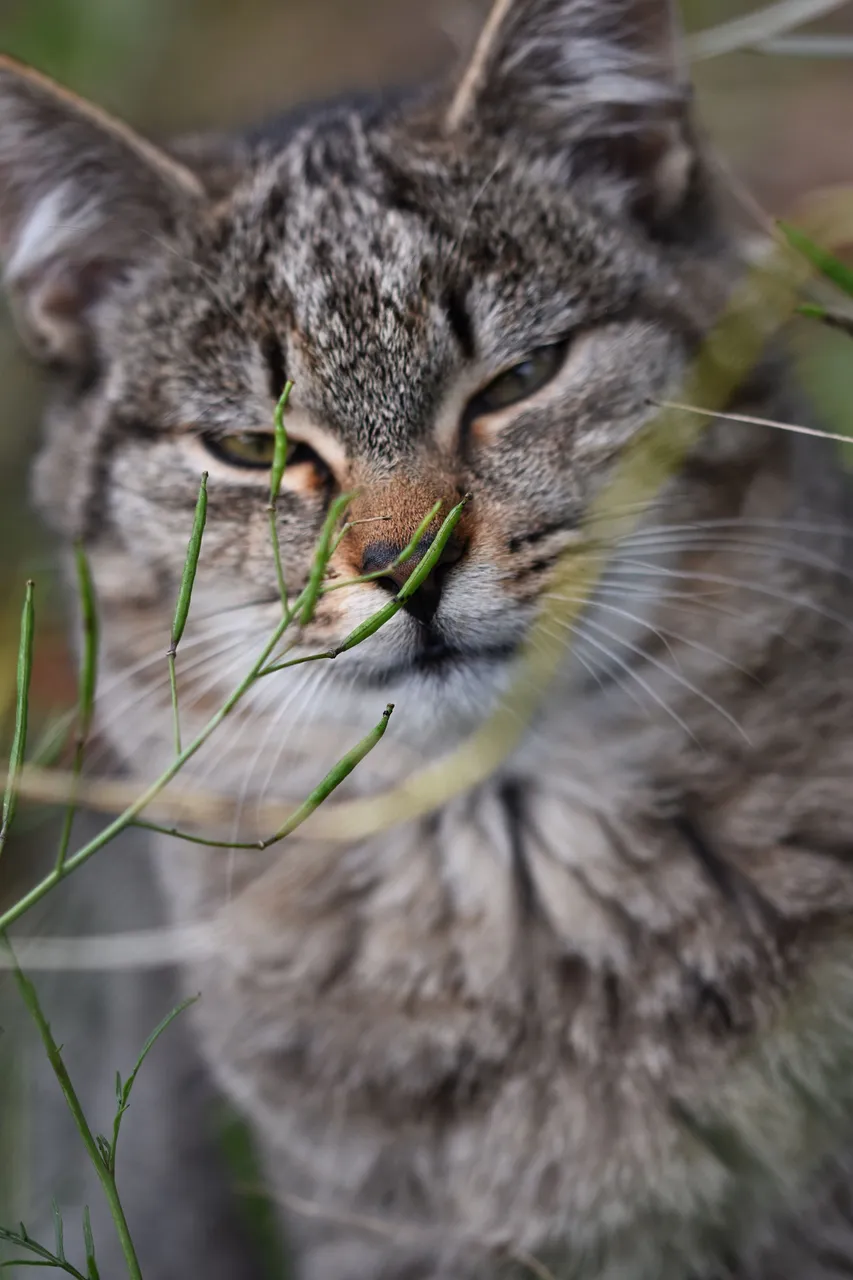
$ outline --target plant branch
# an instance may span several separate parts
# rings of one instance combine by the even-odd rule
[[[10,954],[14,976],[23,1000],[39,1032],[46,1054],[102,1187],[117,1231],[131,1280],[143,1280],[141,1271],[113,1174],[86,1119],[83,1109],[62,1058],[61,1051],[53,1036],[34,987],[19,966],[13,950],[7,938],[3,936],[3,944]]]
[[[82,545],[78,544],[75,553],[83,632],[83,651],[78,686],[77,728],[72,773],[72,790],[67,807],[57,855],[56,869],[61,873],[67,857],[77,805],[76,794],[82,772],[87,744],[93,719],[96,693],[99,634],[99,624],[93,584],[87,558]]]
[[[175,749],[176,757],[181,755],[181,737],[176,668],[177,651],[187,623],[207,517],[208,497],[207,489],[208,473],[204,472],[201,478],[201,483],[177,601],[167,657],[168,662],[173,718]]]
[[[288,613],[288,601],[286,581],[283,567],[277,521],[277,504],[288,458],[288,440],[284,418],[294,384],[288,380],[277,404],[274,417],[274,455],[270,478],[270,492],[268,510],[271,540],[273,551],[277,583],[284,613]]]
[[[15,813],[18,796],[18,783],[24,759],[27,735],[30,684],[32,672],[34,621],[34,583],[30,580],[27,584],[21,622],[17,673],[15,725],[5,792],[0,817],[0,854],[2,854]]]

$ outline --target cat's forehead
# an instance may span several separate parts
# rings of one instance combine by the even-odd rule
[[[608,236],[607,226],[564,190],[556,190],[517,164],[454,165],[421,155],[415,168],[399,164],[384,132],[371,132],[356,115],[305,126],[244,182],[200,237],[185,261],[175,260],[169,325],[148,325],[166,331],[176,348],[169,363],[187,374],[181,380],[205,420],[234,412],[246,393],[285,375],[296,380],[300,400],[317,418],[364,450],[408,449],[426,430],[459,365],[475,356],[491,369],[523,357],[527,348],[560,338],[586,304],[596,307],[599,294],[609,308],[635,289],[642,258]]]
[[[454,362],[454,343],[446,312],[450,242],[426,209],[399,209],[389,200],[384,176],[361,131],[355,126],[341,138],[342,129],[326,130],[297,139],[235,204],[234,266],[251,261],[253,246],[263,266],[263,299],[256,321],[270,328],[283,349],[286,372],[297,380],[302,400],[327,424],[346,434],[380,433],[386,444],[395,436],[403,443],[425,418]]]

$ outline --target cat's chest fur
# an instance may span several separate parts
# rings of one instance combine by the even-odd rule
[[[812,1180],[839,1133],[816,1116],[850,1050],[847,943],[842,927],[813,945],[806,921],[853,905],[853,880],[832,855],[784,847],[779,778],[704,780],[707,804],[692,815],[672,808],[649,786],[645,811],[637,771],[631,788],[602,783],[599,768],[575,764],[574,786],[564,785],[569,759],[548,778],[519,770],[454,801],[429,819],[352,845],[295,839],[259,879],[249,861],[217,872],[169,846],[158,852],[158,868],[177,916],[203,914],[237,890],[235,906],[221,912],[213,959],[199,969],[206,994],[198,1021],[214,1071],[257,1122],[281,1196],[313,1197],[334,1215],[377,1217],[441,1255],[471,1257],[510,1246],[540,1251],[572,1225],[571,1266],[603,1249],[614,1275],[677,1276],[702,1261],[709,1233],[724,1229],[733,1245],[752,1241],[790,1195]],[[598,774],[597,807],[578,798]],[[750,862],[751,880],[738,871],[737,847]],[[667,736],[658,739],[659,765],[666,758]]]

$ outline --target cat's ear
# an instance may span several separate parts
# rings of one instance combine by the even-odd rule
[[[200,180],[186,167],[134,134],[130,129],[16,61],[0,57],[0,259],[18,323],[31,348],[42,358],[67,363],[86,361],[92,350],[97,307],[112,285],[173,233],[178,219],[203,195]]]
[[[689,114],[689,87],[673,0],[496,0],[471,58],[457,84],[444,119],[447,132],[490,137],[508,147],[516,145],[527,155],[564,165],[567,172],[601,171],[629,198],[652,215],[666,215],[678,206],[690,184],[694,153]]]

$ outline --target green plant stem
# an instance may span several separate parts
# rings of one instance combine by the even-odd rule
[[[803,304],[797,308],[797,313],[807,318],[816,320],[831,328],[841,331],[849,337],[853,337],[853,317],[836,312],[817,304]]]
[[[351,492],[340,495],[331,505],[320,535],[306,588],[302,595],[301,616],[300,620],[303,627],[309,624],[313,617],[325,574],[334,549],[333,539],[336,525],[355,495]]]
[[[286,582],[283,567],[277,522],[277,504],[283,478],[287,466],[288,440],[284,419],[285,413],[294,384],[288,380],[277,404],[274,419],[274,456],[271,470],[268,514],[278,588],[284,614],[288,613],[288,599]]]
[[[49,1061],[105,1194],[121,1245],[131,1280],[142,1280],[142,1274],[113,1174],[104,1160],[94,1136],[89,1126],[77,1095],[40,1004],[35,988],[22,971],[10,943],[4,934],[3,940],[12,960],[14,976],[23,999],[37,1027]]]
[[[421,522],[407,545],[391,563],[380,570],[338,583],[329,584],[321,587],[321,595],[348,587],[368,583],[382,578],[411,558],[416,552],[430,525],[438,515],[443,504],[440,499]],[[342,534],[354,524],[362,522],[353,522],[342,530]]]
[[[22,614],[18,657],[15,725],[8,772],[0,819],[0,854],[2,854],[14,816],[17,804],[17,786],[24,759],[27,735],[30,684],[32,672],[34,621],[34,583],[30,581],[26,584],[25,599]]]
[[[378,516],[358,519],[350,521],[344,524],[333,542],[330,554],[330,559],[335,553],[348,533],[354,528],[358,526],[370,523],[387,522],[393,518],[389,515],[380,515]],[[324,586],[322,590],[325,592],[328,588]]]
[[[167,654],[172,712],[175,755],[179,756],[182,749],[176,665],[176,653],[170,649]]]
[[[314,569],[306,587],[276,627],[251,669],[220,708],[191,742],[175,758],[168,768],[129,806],[95,837],[46,876],[12,906],[0,915],[0,933],[4,932],[40,901],[66,876],[74,871],[136,820],[143,811],[165,788],[201,748],[244,696],[257,679],[279,669],[304,661],[337,656],[361,643],[379,629],[421,585],[440,558],[468,500],[467,495],[447,516],[429,550],[391,604],[358,626],[335,651],[282,664],[282,668],[270,668],[266,665],[285,632],[303,608],[307,597],[312,595],[316,603],[317,581]],[[352,497],[343,494],[333,506],[326,521],[314,564],[327,567],[335,523]]]
[[[282,604],[282,609],[286,613],[288,609],[288,601],[286,579],[284,573],[280,544],[278,535],[276,506],[270,505],[268,509],[270,529],[270,534],[273,550],[277,584]]]
[[[198,734],[182,751],[160,777],[147,788],[133,804],[129,806],[98,835],[65,861],[62,868],[55,868],[16,903],[0,916],[0,933],[4,932],[47,894],[66,876],[80,866],[134,821],[141,812],[157,797],[204,744],[242,698],[257,678],[295,615],[293,610],[278,625],[247,676],[242,680],[223,705]]]
[[[21,1223],[21,1230],[17,1232],[0,1227],[0,1241],[26,1249],[36,1257],[4,1259],[0,1264],[0,1270],[16,1267],[38,1267],[61,1270],[76,1280],[91,1280],[73,1266],[64,1256],[53,1254],[46,1248],[27,1234]]]
[[[176,829],[138,820],[134,825],[149,831],[207,847],[223,849],[264,851],[286,838],[302,825],[378,744],[384,735],[394,708],[394,704],[388,704],[378,725],[342,758],[273,836],[253,842],[224,842],[195,836]]]
[[[853,270],[830,252],[818,244],[798,228],[782,220],[778,220],[777,225],[793,248],[803,255],[814,268],[849,297],[853,297]]]
[[[139,814],[156,798],[200,749],[245,695],[248,690],[265,671],[266,664],[303,605],[306,595],[310,588],[310,583],[296,600],[290,610],[280,621],[247,675],[242,679],[229,697],[198,734],[176,757],[168,768],[129,806],[101,832],[73,855],[65,859],[61,867],[57,866],[17,902],[0,915],[0,935],[40,901],[63,879],[84,863],[137,819]],[[340,512],[345,504],[339,500],[335,507]],[[323,564],[328,562],[328,547],[327,543]]]
[[[97,669],[99,634],[99,624],[93,584],[87,558],[82,545],[78,544],[75,551],[83,633],[83,650],[78,687],[77,730],[72,768],[72,791],[67,807],[57,855],[56,867],[61,872],[67,857],[77,805],[76,788],[80,779],[93,718],[97,683]]]
[[[117,1109],[114,1119],[112,1139],[109,1144],[109,1156],[107,1164],[110,1173],[115,1177],[117,1146],[123,1119],[129,1105],[131,1094],[140,1070],[152,1048],[169,1026],[189,1007],[199,999],[198,995],[188,997],[178,1004],[158,1025],[147,1039],[127,1080],[123,1085],[119,1075],[116,1081]]]
[[[469,499],[467,495],[448,514],[426,554],[391,601],[359,625],[335,648],[316,654],[299,657],[265,668],[261,674],[267,676],[275,672],[311,662],[334,659],[355,647],[374,634],[404,607],[405,603],[423,584],[438,563]],[[407,550],[410,556],[412,547],[417,545],[414,539]],[[429,522],[425,520],[419,528],[427,527]]]
[[[208,499],[207,487],[208,473],[204,472],[202,477],[178,596],[167,657],[168,661],[176,756],[181,756],[181,737],[176,668],[177,651],[187,623],[201,550],[207,515]]]

